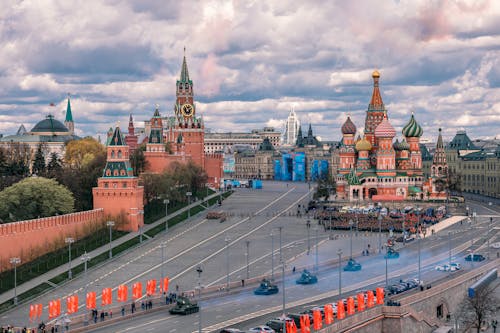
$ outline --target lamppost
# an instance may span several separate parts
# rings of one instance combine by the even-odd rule
[[[285,319],[285,300],[286,302],[285,295],[285,262],[280,257],[280,262],[282,266],[282,279],[283,299],[282,310],[283,316]],[[286,320],[283,320],[283,332],[286,333]],[[280,236],[281,234],[281,228],[280,230]]]
[[[339,248],[337,252],[339,259],[338,265],[339,269],[339,284],[338,290],[339,299],[341,296],[341,264],[342,250],[340,249]]]
[[[329,239],[333,240],[333,233],[332,218],[332,212],[329,212],[329,226],[330,232]]]
[[[70,237],[66,237],[65,239],[65,243],[68,244],[69,250],[69,255],[68,268],[69,266],[68,273],[68,279],[72,279],[71,261],[71,244],[74,243],[74,238]]]
[[[417,227],[417,233],[418,251],[418,275],[419,283],[421,280],[421,235],[420,237],[421,229],[420,230],[421,222],[421,216],[419,211],[417,216],[418,220]]]
[[[165,279],[164,266],[164,254],[166,246],[166,244],[167,243],[163,242],[160,244],[161,250],[161,265],[160,263],[161,269],[161,276],[159,281],[162,281],[164,277]]]
[[[227,235],[225,238],[226,246],[226,269],[227,273],[226,280],[226,290],[229,291],[229,245],[230,239]]]
[[[383,218],[383,216],[379,213],[378,219],[379,227],[379,239],[378,243],[379,243],[378,245],[379,251],[377,252],[381,253],[381,247],[382,249],[381,240],[381,225]]]
[[[112,228],[115,224],[115,222],[113,221],[109,221],[105,224],[109,227],[109,257],[111,260],[112,256],[112,244],[111,246],[112,238]]]
[[[190,199],[192,195],[192,192],[186,192],[186,196],[188,197],[188,219],[190,219],[190,206],[189,208],[190,203]]]
[[[311,225],[310,220],[307,220],[306,224],[307,230],[307,255],[309,255],[310,251],[310,229]]]
[[[386,255],[384,256],[385,258],[385,274],[386,290],[388,287],[388,249],[386,246]]]
[[[200,304],[201,298],[201,288],[202,290],[201,283],[201,275],[203,271],[201,266],[202,265],[198,266],[196,270],[198,273],[198,305]],[[199,308],[199,313],[198,317],[199,321],[198,332],[201,333],[202,333],[202,324],[201,305]]]
[[[451,233],[452,232],[448,231],[449,253],[449,268],[450,266],[449,274],[451,277],[451,271],[452,255],[451,238]]]
[[[17,257],[12,257],[11,259],[10,257],[10,262],[13,266],[14,264],[14,304],[16,307],[18,303],[17,292],[17,265],[21,263],[21,259]]]
[[[246,240],[246,275],[247,281],[249,278],[249,247],[250,241],[248,240]]]
[[[467,217],[471,217],[469,215],[469,206],[466,206],[466,213]]]
[[[165,225],[165,232],[169,231],[168,230],[168,207],[169,201],[170,200],[166,199],[162,202],[165,204],[165,220],[166,218]]]
[[[271,259],[272,268],[271,277],[271,281],[275,280],[274,279],[274,236],[272,230],[270,234],[271,238],[271,246],[272,244]]]
[[[489,235],[492,223],[493,217],[490,217],[486,233],[487,241],[488,252],[487,253],[487,258],[489,261],[490,257],[490,240]],[[491,202],[490,203],[491,205]]]
[[[352,228],[354,224],[353,220],[351,220],[353,219],[349,220],[350,232],[350,260],[352,260],[352,253],[353,237],[353,228]]]
[[[318,227],[315,227],[316,239],[315,259],[315,274],[319,273],[318,272],[319,260],[318,250],[319,252],[319,242],[318,231]]]
[[[87,289],[88,285],[87,272],[87,263],[90,259],[90,255],[88,255],[86,251],[85,251],[83,255],[82,254],[81,259],[84,263],[84,278],[85,282],[84,289],[84,294],[86,298],[87,296]],[[88,319],[87,315],[85,315],[84,320],[84,325],[88,325]]]

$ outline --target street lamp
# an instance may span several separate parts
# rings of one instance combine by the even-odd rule
[[[315,271],[316,275],[318,273],[319,259],[318,253],[319,243],[318,231],[318,227],[315,227],[316,239],[315,263]]]
[[[10,257],[10,262],[13,266],[14,264],[14,304],[16,307],[18,303],[17,292],[17,265],[21,263],[21,259],[17,257],[12,257],[11,259]]]
[[[74,243],[74,238],[70,237],[66,237],[68,238],[65,238],[65,243],[68,244],[69,250],[69,256],[68,267],[69,265],[68,274],[68,279],[72,279],[71,261],[71,244]]]
[[[285,300],[286,302],[285,293],[285,264],[284,260],[280,259],[280,262],[282,266],[282,277],[283,301],[282,299],[283,304],[282,305],[283,317],[286,318],[285,311]],[[283,332],[286,333],[286,321],[284,318],[283,323]]]
[[[167,199],[166,198],[163,202],[165,205],[165,220],[166,218],[165,225],[165,232],[169,231],[168,230],[168,205],[170,201]]]
[[[85,251],[83,255],[82,254],[81,259],[84,263],[84,281],[85,279],[84,294],[86,298],[87,296],[87,289],[88,285],[87,272],[87,263],[90,259],[90,255],[88,255],[86,251]],[[88,319],[87,315],[85,315],[84,320],[84,325],[88,325]]]
[[[271,277],[271,281],[275,280],[274,279],[274,236],[272,232],[272,230],[270,234],[271,238],[271,246],[272,244],[271,259],[272,268]]]
[[[192,195],[192,192],[186,192],[186,196],[188,197],[188,219],[190,219],[190,206],[189,208],[190,203],[190,199]]]
[[[354,224],[353,220],[351,220],[353,219],[349,220],[350,232],[350,260],[352,260],[352,253],[353,237],[353,228],[352,228]]]
[[[279,231],[279,238],[280,252],[279,250],[280,256],[280,261],[281,263],[283,259],[282,256],[282,228],[284,227],[280,226],[278,227]]]
[[[225,238],[226,246],[226,269],[227,273],[226,280],[226,290],[229,291],[229,246],[230,238],[226,236]]]
[[[451,239],[451,233],[452,232],[448,231],[449,253],[449,258],[450,276],[451,274],[451,270],[452,256]]]
[[[247,281],[249,278],[249,247],[250,241],[248,240],[246,240],[246,275]]]
[[[307,230],[307,255],[309,255],[310,251],[310,229],[311,225],[310,220],[307,220],[306,224]]]
[[[383,218],[383,216],[379,213],[378,219],[379,227],[379,243],[378,245],[379,251],[377,252],[381,253],[381,247],[382,249],[381,240],[381,225]]]
[[[339,299],[341,296],[341,264],[342,250],[340,249],[339,248],[337,252],[339,259],[338,265],[339,269],[339,282],[338,290]]]
[[[202,265],[198,266],[196,270],[198,273],[198,305],[200,304],[201,298],[201,288],[202,290],[201,283],[201,275],[203,271],[201,266]],[[199,306],[199,313],[198,317],[199,321],[198,332],[201,333],[202,333],[202,323],[201,306]]]
[[[385,264],[385,279],[386,289],[388,289],[388,247],[386,247]],[[420,277],[419,278],[420,280]]]
[[[493,217],[490,217],[486,233],[487,241],[488,252],[487,253],[487,258],[490,259],[490,240],[489,235],[493,219]],[[490,204],[491,206],[491,201]]]
[[[421,231],[420,226],[421,228],[421,212],[418,212],[418,217],[417,215],[418,220],[417,227],[417,233],[418,251],[418,278],[420,282],[421,280],[421,237],[420,235]]]
[[[165,279],[164,266],[164,252],[166,247],[166,243],[164,242],[163,241],[160,245],[161,249],[161,265],[160,263],[161,269],[161,276],[159,281],[162,281],[164,277]]]
[[[109,227],[109,240],[110,238],[109,247],[109,257],[111,260],[112,256],[112,244],[111,246],[112,238],[112,228],[115,224],[115,222],[113,221],[109,221],[105,224]]]

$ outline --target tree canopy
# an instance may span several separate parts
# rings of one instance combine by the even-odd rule
[[[91,137],[86,137],[80,140],[73,140],[67,143],[65,151],[65,158],[64,158],[66,166],[68,166],[79,169],[87,166],[92,163],[95,157],[101,154],[105,154],[106,152],[105,147],[95,139]]]
[[[30,177],[24,179],[0,192],[0,219],[4,222],[18,221],[36,218],[70,213],[74,211],[74,201],[73,194],[64,186],[59,184],[56,180],[39,177]]]

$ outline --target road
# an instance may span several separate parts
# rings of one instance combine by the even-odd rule
[[[488,218],[480,215],[497,214],[490,211],[488,207],[474,206],[477,210],[478,218],[471,228],[467,223],[457,224],[423,240],[421,244],[421,278],[427,283],[446,277],[448,273],[435,271],[435,265],[448,262],[450,243],[452,250],[452,261],[461,263],[465,272],[485,263],[466,263],[463,259],[473,239],[474,252],[485,253],[485,246],[480,246],[484,241]],[[201,302],[203,332],[213,332],[229,326],[247,329],[264,323],[282,312],[282,292],[272,296],[255,296],[250,290]],[[299,274],[288,274],[285,281],[287,312],[299,312],[314,305],[321,305],[338,298],[338,266],[331,266],[320,271],[318,284],[309,286],[299,286],[294,283]],[[195,332],[198,327],[198,314],[183,317],[172,316],[165,312],[145,315],[132,321],[125,321],[91,332],[114,332],[141,331],[174,332]],[[363,270],[359,272],[342,272],[342,288],[344,297],[351,291],[361,290],[366,288],[385,285],[385,260],[380,256],[360,257],[359,262],[363,264]],[[388,260],[389,283],[398,281],[400,278],[417,277],[418,265],[418,244],[416,240],[400,250],[401,257],[397,260]],[[348,252],[348,236],[337,240],[324,241],[319,248],[320,257],[335,255],[338,247],[344,248],[344,253]],[[310,258],[304,255],[287,264],[287,273],[292,265],[299,265]]]

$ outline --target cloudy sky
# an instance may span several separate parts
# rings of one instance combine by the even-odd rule
[[[500,137],[500,0],[431,0],[427,1],[387,0],[322,1],[318,0],[229,1],[127,0],[2,0],[0,16],[0,134],[13,134],[22,123],[29,130],[49,113],[64,121],[65,98],[68,92],[72,95],[73,113],[77,135],[95,135],[120,122],[123,128],[127,127],[128,115],[132,113],[138,126],[152,116],[155,104],[159,104],[162,115],[172,113],[175,96],[175,81],[179,76],[184,46],[199,112],[203,114],[207,127],[214,131],[245,131],[266,126],[280,127],[293,105],[305,127],[311,123],[316,134],[327,140],[339,140],[340,127],[348,112],[361,130],[372,89],[371,73],[376,68],[380,71],[382,96],[388,110],[391,123],[400,131],[413,111],[424,129],[424,138],[435,140],[438,127],[443,127],[445,138],[451,138],[457,130],[465,128],[472,138]]]

